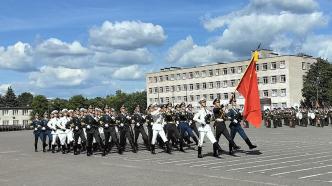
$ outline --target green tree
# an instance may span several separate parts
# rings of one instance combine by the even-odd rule
[[[10,87],[8,87],[6,94],[5,93],[3,100],[4,98],[4,105],[7,107],[17,107],[19,105],[17,99],[17,98],[12,88]]]
[[[306,99],[304,101],[305,105],[309,105],[313,107],[315,106],[317,99],[320,106],[329,105],[331,105],[332,101],[332,65],[326,60],[321,58],[317,58],[317,62],[312,65],[311,65],[310,69],[306,75],[305,74],[302,92],[302,96]]]
[[[88,105],[87,99],[85,98],[81,95],[74,95],[76,96],[72,96],[68,101],[68,109],[75,109],[85,107],[89,106]]]
[[[111,96],[107,96],[106,99],[106,104],[111,107],[115,109],[117,111],[119,111],[121,106],[124,105],[125,105],[126,100],[127,96],[126,93],[122,92],[121,90],[117,90],[115,95]]]
[[[31,106],[33,110],[32,115],[35,115],[36,113],[40,115],[43,115],[47,110],[48,112],[48,101],[45,96],[41,95],[38,95],[34,97],[33,98]]]
[[[92,105],[93,107],[97,107],[101,109],[103,109],[105,107],[106,103],[105,99],[101,97],[95,97],[97,98],[90,99],[87,101],[88,105]]]
[[[68,100],[59,98],[55,98],[57,99],[51,100],[49,102],[49,107],[50,111],[57,110],[59,111],[65,108],[68,108]]]
[[[4,100],[2,95],[0,95],[0,107],[4,107]]]
[[[22,107],[31,106],[33,98],[33,95],[32,94],[28,92],[23,92],[25,93],[20,94],[17,98],[18,103],[20,107]]]

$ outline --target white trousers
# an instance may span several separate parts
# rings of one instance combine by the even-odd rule
[[[201,147],[202,147],[204,139],[205,136],[209,137],[207,138],[212,142],[210,143],[215,143],[216,141],[215,137],[212,131],[210,126],[208,125],[207,125],[203,127],[202,126],[198,128],[198,129],[200,136],[199,134],[199,139],[198,146]]]
[[[63,145],[65,145],[66,141],[67,133],[61,130],[57,130],[57,133],[60,140],[60,144]]]
[[[151,144],[154,145],[156,141],[158,135],[158,133],[164,142],[168,141],[166,137],[165,133],[161,125],[161,124],[155,124],[153,125],[159,125],[161,126],[156,127],[156,126],[153,127],[153,132]]]
[[[67,135],[66,133],[67,140],[67,144],[68,144],[73,141],[74,141],[73,134],[73,133],[72,129],[67,129],[66,131]]]
[[[55,145],[56,145],[56,141],[58,137],[58,134],[56,132],[52,132],[52,143],[50,144]]]

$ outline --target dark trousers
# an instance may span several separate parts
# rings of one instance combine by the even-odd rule
[[[131,126],[126,126],[118,128],[120,129],[120,145],[122,150],[124,150],[126,145],[126,140],[127,138],[132,148],[135,149],[134,142],[131,130],[129,127]]]
[[[116,131],[114,127],[110,127],[106,129],[104,128],[105,144],[105,149],[108,151],[112,150],[110,148],[110,141],[109,143],[110,137],[113,144],[114,143],[117,147],[119,151],[119,147],[120,148],[119,142]]]
[[[186,132],[187,132],[187,133],[190,137],[194,137],[192,130],[188,123],[184,121],[180,121],[179,123],[179,127],[178,125],[180,132],[181,136],[184,137]]]
[[[40,133],[42,132],[38,131],[35,131],[33,132],[34,136],[34,144],[35,150],[37,150],[38,138],[42,137],[41,136]]]
[[[81,129],[77,130],[75,130],[73,131],[74,135],[74,142],[76,146],[78,143],[78,139],[81,138],[81,142],[82,144],[86,142],[86,138],[84,134],[84,131]]]
[[[104,149],[104,143],[103,145],[102,140],[99,134],[98,129],[89,129],[91,130],[87,131],[87,151],[88,149],[89,153],[92,153],[92,148],[93,138],[95,138],[97,144],[103,149]]]
[[[234,140],[236,133],[240,133],[239,134],[243,139],[244,140],[248,139],[248,138],[245,132],[239,123],[235,124],[234,123],[230,124],[231,133],[230,134],[232,139]]]
[[[136,146],[138,145],[137,141],[138,141],[139,134],[141,134],[143,140],[145,145],[148,146],[149,146],[149,142],[148,137],[146,133],[142,124],[140,126],[136,126],[134,127],[135,141],[134,141]]]
[[[40,134],[40,137],[43,143],[43,147],[46,147],[47,146],[46,141],[46,136],[48,139],[49,150],[51,147],[52,137],[51,130],[44,130],[46,131],[42,131]]]
[[[165,126],[166,133],[167,135],[167,139],[178,142],[182,143],[184,141],[182,141],[183,139],[175,124],[171,123],[167,123]]]
[[[229,133],[229,132],[226,127],[225,122],[222,122],[216,121],[214,125],[215,125],[216,133],[216,139],[218,143],[221,136],[222,133],[226,139],[230,142],[232,141],[232,139]]]
[[[195,122],[192,122],[190,126],[191,129],[193,130],[197,137],[199,137],[199,133]]]

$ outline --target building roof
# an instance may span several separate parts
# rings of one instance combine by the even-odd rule
[[[32,110],[32,107],[0,107],[0,110],[8,110],[19,109],[23,109],[21,110],[25,109]]]

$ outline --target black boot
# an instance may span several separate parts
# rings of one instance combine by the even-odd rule
[[[213,156],[219,158],[220,156],[219,157],[220,153],[219,155],[219,150],[221,150],[221,149],[218,143],[216,141],[213,145]]]
[[[203,158],[202,153],[202,147],[198,147],[198,158]]]
[[[86,142],[85,141],[81,143],[83,153],[85,150],[86,152]]]
[[[78,151],[77,150],[78,148],[76,143],[73,145],[74,155],[78,155]]]
[[[184,141],[180,140],[180,150],[181,152],[185,152],[183,148],[183,142]]]
[[[166,152],[170,154],[171,154],[171,143],[170,145],[169,141],[167,141],[165,142],[166,146]]]
[[[34,144],[35,152],[38,152],[37,147],[37,143]]]
[[[107,148],[104,148],[102,154],[102,156],[106,156],[107,152]]]
[[[65,145],[62,145],[62,154],[66,154],[66,149]]]
[[[87,156],[91,156],[92,154],[92,147],[88,146],[86,150],[87,150],[87,154],[86,152]]]
[[[192,136],[192,137],[195,142],[196,146],[198,145],[198,138],[197,140],[196,136]]]
[[[67,153],[70,153],[71,149],[71,144],[73,143],[69,143],[68,145],[67,143]]]
[[[249,147],[249,149],[253,149],[257,147],[258,146],[253,145],[249,139],[248,137],[245,141]]]
[[[234,155],[233,148],[233,147],[232,143],[229,143],[229,155]]]
[[[55,147],[57,146],[53,145],[52,146],[52,153],[55,153]]]
[[[43,152],[46,152],[46,148],[47,144],[45,142],[43,145]]]
[[[155,145],[151,145],[151,154],[156,154],[155,151]]]

